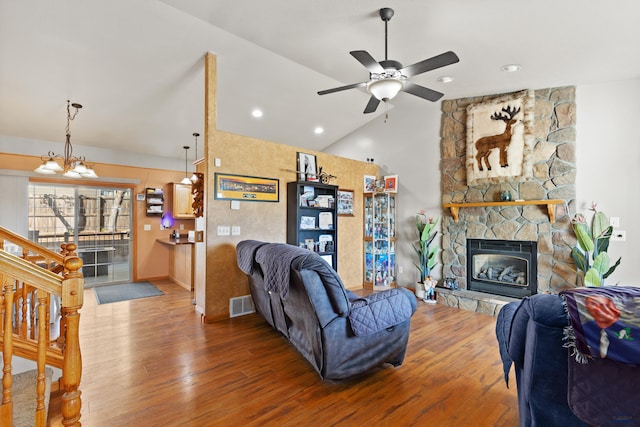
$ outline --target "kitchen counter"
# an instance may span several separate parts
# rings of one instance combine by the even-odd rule
[[[174,246],[178,245],[189,244],[193,245],[196,242],[189,242],[186,237],[177,240],[171,238],[157,239],[158,242],[162,244]]]
[[[170,251],[169,268],[169,277],[176,283],[189,291],[193,291],[194,263],[195,258],[193,252],[195,247],[194,242],[189,242],[186,235],[179,239],[167,238],[157,239],[158,243],[168,246]]]

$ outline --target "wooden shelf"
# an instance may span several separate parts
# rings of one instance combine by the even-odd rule
[[[551,223],[555,223],[555,205],[564,203],[564,200],[558,199],[550,199],[546,200],[523,200],[499,202],[480,202],[458,203],[449,203],[443,204],[443,207],[450,209],[455,222],[458,222],[458,218],[459,208],[472,207],[508,206],[537,205],[546,205],[550,222]]]

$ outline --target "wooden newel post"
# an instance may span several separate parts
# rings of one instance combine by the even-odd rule
[[[63,426],[81,426],[80,420],[81,412],[81,392],[79,388],[82,371],[82,361],[79,340],[79,323],[80,317],[79,310],[83,304],[84,279],[79,270],[82,266],[82,261],[75,253],[75,244],[67,244],[68,253],[64,262],[65,271],[62,283],[62,316],[64,327],[64,359],[62,372],[61,385],[63,389],[62,404]]]
[[[3,369],[2,384],[3,388],[2,399],[2,403],[0,409],[0,421],[3,423],[12,421],[13,406],[12,389],[12,384],[13,380],[12,375],[13,338],[12,329],[13,331],[11,306],[13,305],[14,291],[13,283],[5,283],[3,289],[4,293],[3,298],[3,318],[0,319],[3,323],[4,340],[3,343]],[[5,277],[0,277],[3,281]]]

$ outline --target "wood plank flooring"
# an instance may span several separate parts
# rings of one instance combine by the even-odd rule
[[[495,318],[441,305],[427,305],[421,302],[412,320],[411,333],[405,361],[399,368],[385,367],[359,379],[340,383],[323,382],[307,362],[256,313],[212,324],[202,324],[191,303],[191,293],[171,281],[156,281],[155,285],[166,293],[162,296],[98,306],[92,289],[85,290],[85,303],[81,313],[80,336],[83,360],[82,391],[82,425],[87,426],[355,426],[367,424],[373,426],[518,426],[518,417],[515,378],[510,378],[511,389],[505,387],[495,332]],[[50,414],[60,414],[60,393],[52,395]],[[49,426],[61,426],[60,416],[50,415]]]

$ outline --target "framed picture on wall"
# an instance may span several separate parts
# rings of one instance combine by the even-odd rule
[[[248,176],[220,173],[215,173],[215,200],[236,200],[247,201],[270,202],[279,202],[279,179]]]
[[[315,155],[299,152],[297,154],[297,169],[299,181],[318,181],[317,174],[316,157]]]
[[[354,190],[338,189],[337,194],[338,201],[337,208],[337,214],[340,216],[354,216]]]

